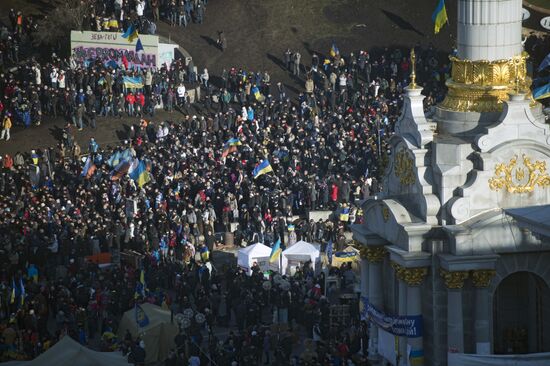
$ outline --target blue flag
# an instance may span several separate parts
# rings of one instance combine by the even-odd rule
[[[90,178],[93,174],[95,170],[95,166],[93,163],[93,161],[91,156],[92,155],[88,156],[85,164],[82,171],[81,176],[81,177],[86,178]]]
[[[141,77],[137,77],[123,76],[123,82],[126,88],[138,89],[143,88],[144,85]]]
[[[444,0],[439,0],[438,4],[435,10],[432,15],[432,19],[434,23],[434,34],[438,34],[440,30],[444,25],[446,23],[448,23],[448,18],[447,14]]]
[[[533,98],[536,100],[544,99],[550,97],[550,83],[547,83],[549,84],[543,85],[534,89],[532,95],[533,93]]]
[[[550,52],[543,60],[539,66],[537,70],[539,72],[546,68],[546,67],[550,66]]]
[[[131,24],[126,31],[122,34],[122,38],[126,38],[130,44],[136,38],[138,38],[138,34],[137,30],[133,24]]]
[[[136,302],[135,307],[135,316],[137,325],[141,328],[146,327],[149,323],[149,319],[147,315],[140,305],[139,306]]]
[[[280,237],[273,246],[271,251],[270,256],[269,262],[271,263],[277,260],[282,252],[281,243]]]
[[[138,40],[136,44],[135,52],[137,53],[142,52],[144,52],[144,49],[141,41],[139,37]]]
[[[23,306],[25,301],[26,293],[26,291],[24,285],[23,280],[24,279],[20,278],[20,285],[21,289],[20,300],[20,305]]]
[[[339,55],[339,50],[335,43],[333,41],[331,48],[329,52],[330,54],[330,56],[335,57],[338,53]]]
[[[269,172],[273,172],[273,169],[267,159],[266,159],[260,163],[255,167],[253,171],[253,175],[254,179],[258,178],[260,176]]]

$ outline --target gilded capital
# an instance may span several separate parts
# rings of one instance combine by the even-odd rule
[[[448,271],[441,268],[440,274],[444,281],[447,288],[450,289],[460,289],[464,286],[464,282],[468,277],[468,271]]]
[[[367,254],[367,246],[361,244],[358,248],[359,250],[361,259],[368,259]]]
[[[386,250],[385,250],[384,246],[366,246],[366,257],[368,261],[372,263],[376,263],[381,262],[386,254]]]
[[[445,99],[439,106],[444,109],[462,112],[498,112],[502,111],[504,101],[508,100],[509,93],[528,91],[531,81],[527,74],[527,54],[523,53],[508,59],[490,61],[486,60],[464,60],[454,57],[450,58],[452,64],[451,77],[447,82],[448,91]]]
[[[391,264],[395,271],[398,279],[404,281],[407,285],[412,286],[419,286],[428,273],[428,267],[421,267],[407,268],[402,266],[395,262],[392,262]]]
[[[493,277],[495,276],[496,272],[495,270],[475,270],[471,272],[472,280],[474,284],[475,287],[480,288],[488,287]]]

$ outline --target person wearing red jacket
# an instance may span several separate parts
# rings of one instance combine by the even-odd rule
[[[128,115],[130,116],[134,116],[134,107],[136,100],[136,98],[132,92],[129,92],[125,99],[126,99],[128,111]]]
[[[143,116],[142,112],[144,109],[145,101],[145,97],[143,93],[142,92],[138,92],[138,93],[136,96],[136,113],[141,117]]]
[[[331,186],[331,200],[334,202],[336,202],[338,198],[338,191],[339,191],[338,187],[334,182]]]

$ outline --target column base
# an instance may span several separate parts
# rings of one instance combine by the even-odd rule
[[[491,346],[490,342],[477,342],[476,345],[476,354],[483,355],[487,355],[491,354]]]
[[[368,360],[370,365],[379,365],[382,360],[379,354],[371,354],[370,351],[367,357],[367,361]]]
[[[424,354],[423,350],[413,350],[410,355],[409,364],[411,366],[424,366]]]

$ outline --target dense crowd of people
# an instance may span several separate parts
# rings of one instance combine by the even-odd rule
[[[340,301],[325,285],[324,273],[315,272],[307,262],[294,276],[267,275],[255,267],[251,277],[232,265],[216,270],[210,261],[230,232],[237,247],[257,242],[288,247],[300,240],[343,247],[343,234],[349,224],[361,222],[362,214],[356,203],[380,190],[378,179],[389,151],[386,142],[401,111],[403,89],[409,82],[411,68],[408,52],[398,47],[325,56],[314,54],[305,63],[299,52],[288,50],[281,56],[290,74],[306,77],[303,91],[294,96],[281,82],[272,82],[268,72],[229,67],[219,75],[220,83],[212,84],[208,70],[181,60],[157,68],[136,69],[124,58],[115,64],[55,56],[45,64],[31,58],[20,61],[17,47],[27,29],[31,34],[33,21],[14,11],[11,29],[3,28],[0,37],[0,114],[2,118],[2,138],[10,139],[11,124],[40,125],[43,115],[62,118],[68,122],[58,146],[3,157],[0,175],[0,236],[2,244],[0,279],[0,360],[34,358],[66,333],[83,344],[99,343],[102,350],[121,348],[133,355],[135,364],[141,363],[140,339],[114,337],[120,316],[137,302],[152,302],[179,314],[189,308],[206,315],[204,324],[193,324],[175,339],[177,346],[166,361],[166,365],[189,364],[247,365],[264,363],[276,365],[363,365],[366,354],[364,325],[354,313],[350,325],[329,328],[329,308]],[[203,22],[205,1],[119,1],[98,1],[89,20],[91,30],[118,30],[127,28],[126,18],[134,10],[141,25],[148,6],[155,22],[163,16],[173,25]],[[417,81],[424,86],[426,112],[444,96],[444,83],[449,73],[449,63],[441,62],[434,47],[415,46]],[[74,129],[95,128],[105,119],[124,115],[137,118],[118,146],[104,146],[93,138],[85,148],[76,142]],[[123,261],[120,266],[100,268],[85,258],[107,252],[116,257],[128,249],[143,255],[140,268]],[[300,330],[315,341],[314,356],[298,356],[294,348]],[[535,37],[526,43],[526,49],[541,58],[548,53],[543,42]],[[327,220],[308,220],[308,214],[319,209],[337,212]],[[351,267],[330,269],[349,288]],[[218,340],[213,328],[231,326],[229,337]],[[145,272],[147,290],[136,294],[141,269]],[[259,175],[254,173],[256,166],[267,160],[272,171]],[[163,122],[154,118],[157,111],[178,112]],[[127,85],[124,77],[140,78],[143,85]],[[272,323],[289,325],[273,330]]]

